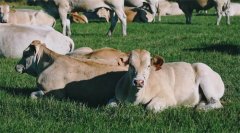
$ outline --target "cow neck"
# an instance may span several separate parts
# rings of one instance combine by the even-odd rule
[[[46,48],[47,47],[41,46],[40,49],[42,49],[38,52],[41,54],[38,54],[38,59],[39,57],[37,65],[38,73],[39,74],[43,71],[55,61],[60,55],[61,54],[55,53],[55,52],[51,50]]]

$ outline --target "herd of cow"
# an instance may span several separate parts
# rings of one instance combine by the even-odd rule
[[[224,93],[225,87],[220,75],[211,69],[208,65],[201,63],[193,63],[179,62],[165,63],[163,58],[159,56],[152,57],[148,51],[139,49],[133,50],[127,53],[111,48],[104,48],[94,50],[88,47],[81,47],[74,50],[74,41],[66,35],[71,35],[70,22],[67,18],[67,13],[76,9],[84,9],[88,11],[92,11],[97,10],[100,17],[103,11],[110,14],[111,24],[107,35],[111,35],[118,20],[119,19],[122,24],[123,35],[127,35],[126,29],[127,24],[126,9],[124,11],[124,3],[138,8],[130,11],[143,11],[154,16],[162,11],[164,6],[159,6],[160,1],[166,0],[76,0],[38,0],[40,1],[32,0],[30,1],[44,3],[53,2],[59,13],[63,28],[63,35],[52,28],[56,23],[54,18],[42,11],[26,9],[10,10],[8,5],[0,5],[0,21],[8,24],[0,24],[0,55],[7,57],[22,57],[15,68],[20,73],[26,73],[37,78],[37,85],[38,91],[31,93],[31,98],[35,99],[44,96],[53,96],[60,99],[69,98],[95,106],[108,104],[113,106],[119,103],[129,103],[146,105],[146,108],[156,112],[161,111],[169,107],[182,105],[204,110],[213,109],[222,107],[220,100]],[[230,17],[230,0],[178,0],[179,7],[185,13],[186,19],[186,23],[191,23],[191,16],[193,10],[207,9],[216,5],[218,15],[217,24],[218,24],[224,12],[228,19],[228,24],[230,24],[229,15]]]

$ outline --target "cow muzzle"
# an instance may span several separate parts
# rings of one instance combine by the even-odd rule
[[[23,65],[16,65],[15,70],[20,73],[23,73],[25,69]]]
[[[133,86],[139,87],[143,87],[144,85],[144,80],[138,79],[134,79],[133,82]]]

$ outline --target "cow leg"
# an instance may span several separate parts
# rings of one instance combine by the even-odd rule
[[[41,89],[40,91],[36,91],[31,93],[30,97],[32,98],[30,99],[36,99],[43,96],[44,94],[44,93]]]
[[[59,7],[59,9],[58,7],[60,17],[63,30],[62,32],[64,36],[65,35],[70,36],[71,34],[70,30],[69,32],[70,28],[70,23],[69,22],[71,21],[68,21],[67,16],[67,10],[64,8]],[[67,27],[68,25],[68,28]],[[67,31],[68,30],[68,33]]]
[[[127,27],[126,16],[122,8],[119,8],[114,10],[115,11],[115,15],[112,11],[111,14],[111,24],[110,28],[108,32],[108,36],[111,36],[114,29],[117,23],[119,17],[120,22],[121,20],[122,26],[122,32],[123,36],[126,36],[127,34]]]
[[[191,19],[193,10],[188,10],[190,11],[185,12],[186,22],[186,24],[191,24]]]
[[[156,11],[157,13],[156,7],[154,3],[150,3],[150,7],[152,12],[153,18],[154,16],[154,23],[155,21]]]
[[[153,98],[147,106],[147,109],[152,110],[156,113],[157,112],[163,111],[165,109],[170,106],[175,106],[176,104],[176,100],[172,98],[171,97],[171,96],[168,97],[167,95],[165,98],[157,97]]]
[[[223,11],[222,10],[223,5],[222,4],[217,2],[216,4],[216,8],[215,6],[217,13],[217,22],[216,25],[217,23],[217,27],[220,23],[222,16]]]
[[[226,5],[225,14],[227,18],[227,24],[230,25],[230,3],[229,1]]]
[[[219,81],[209,78],[212,76],[207,75],[203,77],[201,77],[200,86],[202,90],[203,94],[205,97],[207,101],[201,101],[200,104],[197,105],[197,109],[206,110],[217,108],[221,108],[223,107],[220,101],[221,94],[219,93],[223,93],[224,87],[223,83],[221,83],[219,82],[223,82],[219,80]],[[218,83],[213,83],[213,82],[217,82]],[[221,87],[220,83],[221,84],[223,85]],[[216,85],[217,84],[219,85]]]
[[[107,34],[109,36],[111,36],[115,27],[117,23],[118,19],[117,15],[112,11],[110,11],[110,13],[111,25]]]
[[[108,106],[113,107],[117,107],[118,106],[117,101],[118,100],[114,97],[115,98],[110,99],[107,104]]]
[[[115,12],[121,22],[122,26],[122,32],[123,36],[126,36],[127,34],[127,25],[126,16],[124,11],[123,8],[119,8],[115,10]]]

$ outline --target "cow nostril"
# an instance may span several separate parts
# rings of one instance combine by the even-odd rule
[[[135,80],[133,81],[134,85],[134,86],[141,87],[145,86],[144,85],[144,80]]]
[[[137,80],[135,80],[133,81],[134,85],[137,85]]]

